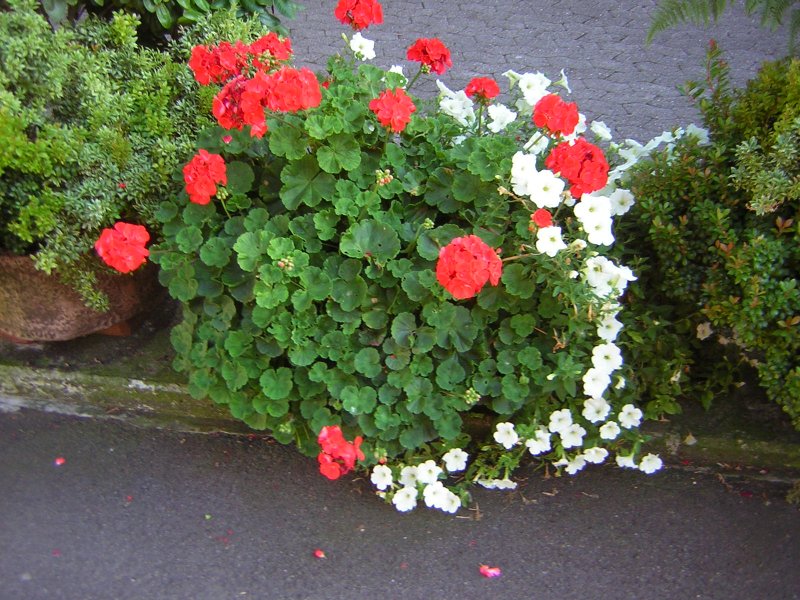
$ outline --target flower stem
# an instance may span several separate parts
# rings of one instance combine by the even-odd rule
[[[416,82],[422,73],[423,71],[422,66],[420,66],[419,70],[408,84],[406,88],[407,93]]]

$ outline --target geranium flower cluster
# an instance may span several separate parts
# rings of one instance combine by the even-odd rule
[[[363,438],[358,435],[351,443],[346,440],[339,426],[324,426],[318,436],[318,442],[322,450],[318,455],[318,461],[321,474],[329,479],[334,480],[345,474],[354,470],[357,461],[366,459],[360,448]]]
[[[146,246],[150,239],[149,233],[144,226],[120,221],[115,224],[113,228],[105,228],[95,244],[95,249],[102,260],[111,267],[121,273],[129,273],[137,269],[146,262],[149,252]]]
[[[318,106],[321,100],[320,86],[313,72],[306,68],[294,69],[283,64],[292,57],[291,41],[271,33],[248,45],[238,41],[234,43],[223,42],[216,46],[196,46],[193,50],[189,65],[200,85],[225,84],[213,100],[212,111],[222,128],[242,130],[247,124],[253,137],[262,137],[267,131],[265,109],[276,112],[296,112]]]
[[[458,300],[475,297],[488,282],[494,286],[498,285],[502,271],[502,262],[498,256],[497,252],[490,247],[476,234],[453,239],[449,244],[441,249],[436,268],[436,276],[439,283]]]

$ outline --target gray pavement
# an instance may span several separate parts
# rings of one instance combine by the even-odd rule
[[[651,477],[614,468],[591,468],[577,477],[543,479],[540,473],[526,472],[518,492],[475,491],[475,509],[455,516],[425,509],[402,515],[373,496],[368,482],[348,477],[332,483],[319,475],[313,462],[263,437],[185,434],[136,428],[118,423],[24,411],[0,416],[0,597],[4,600],[91,600],[378,599],[441,600],[488,599],[584,600],[605,598],[659,600],[664,599],[776,600],[800,598],[800,513],[782,499],[787,488],[776,484],[718,479],[716,475],[670,469]],[[483,563],[502,568],[500,579],[482,579],[477,568]],[[318,560],[312,553],[319,547],[328,557]]]
[[[654,599],[695,598],[765,600],[800,598],[800,513],[784,501],[785,483],[733,478],[714,469],[688,470],[676,462],[652,477],[608,467],[590,469],[574,478],[546,479],[531,470],[517,493],[475,491],[475,509],[453,516],[423,509],[404,516],[374,497],[367,482],[353,477],[331,483],[319,475],[314,462],[263,437],[186,434],[24,410],[0,415],[0,600],[210,599],[359,598],[457,599],[484,598],[588,599]],[[637,2],[506,0],[395,1],[384,2],[385,25],[368,29],[364,36],[377,41],[378,65],[403,64],[406,47],[417,37],[439,37],[452,49],[454,68],[441,78],[450,88],[461,89],[472,76],[496,76],[510,68],[519,72],[540,70],[554,79],[566,68],[575,100],[590,119],[604,120],[618,137],[645,138],[698,119],[695,111],[675,88],[686,79],[701,77],[705,44],[714,36],[726,51],[736,82],[742,83],[755,73],[761,61],[784,55],[787,35],[759,29],[757,21],[735,10],[708,31],[688,26],[663,34],[649,49],[642,45],[655,0]],[[306,9],[290,24],[298,63],[323,68],[325,56],[341,48],[343,27],[332,18],[334,0],[301,0]],[[57,344],[28,351],[63,368],[73,368],[70,356],[59,358]],[[481,562],[502,567],[503,577],[485,580],[476,571]],[[312,557],[315,548],[326,550],[326,560]]]
[[[571,97],[590,120],[604,120],[618,139],[632,137],[643,142],[667,129],[700,121],[697,113],[676,88],[688,79],[704,79],[703,62],[708,41],[715,38],[732,66],[732,80],[740,86],[754,75],[762,61],[785,56],[788,38],[785,31],[771,32],[758,26],[758,16],[747,16],[738,3],[713,27],[683,26],[659,35],[652,46],[644,47],[645,35],[658,0],[560,0],[554,3],[537,0],[396,0],[384,2],[384,25],[367,28],[363,35],[376,41],[376,65],[406,64],[405,52],[417,37],[438,37],[452,50],[454,67],[439,78],[452,89],[462,89],[473,76],[494,76],[504,85],[503,71],[539,71],[556,81],[562,68],[566,71],[573,93]],[[342,32],[350,32],[331,16],[335,0],[300,0],[305,9],[289,25],[297,63],[323,69],[328,55],[343,50]],[[405,68],[407,73],[416,71],[414,62]]]

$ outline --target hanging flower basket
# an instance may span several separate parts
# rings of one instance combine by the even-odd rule
[[[87,307],[77,292],[60,281],[56,275],[49,275],[35,268],[33,260],[28,256],[0,256],[0,335],[18,341],[65,341],[100,331],[123,322],[156,305],[163,296],[156,277],[157,269],[151,264],[129,275],[115,274],[109,271],[98,273],[98,289],[107,295],[109,300],[109,311],[99,312]]]

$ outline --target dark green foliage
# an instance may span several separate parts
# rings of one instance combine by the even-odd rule
[[[690,375],[694,386],[690,393],[707,399],[723,390],[734,375],[731,369],[735,360],[744,360],[756,366],[762,386],[800,425],[800,291],[797,280],[800,276],[800,155],[797,144],[800,133],[799,60],[788,60],[766,64],[744,90],[733,91],[728,84],[728,70],[715,46],[709,53],[708,85],[692,83],[687,88],[698,101],[711,135],[711,144],[701,145],[689,137],[680,140],[672,151],[662,150],[635,168],[630,184],[638,200],[632,212],[635,224],[626,233],[626,251],[644,258],[646,267],[640,271],[639,292],[651,304],[669,306],[666,320],[685,336],[681,352],[695,355]],[[705,337],[709,327],[714,333],[702,342],[698,337]]]

